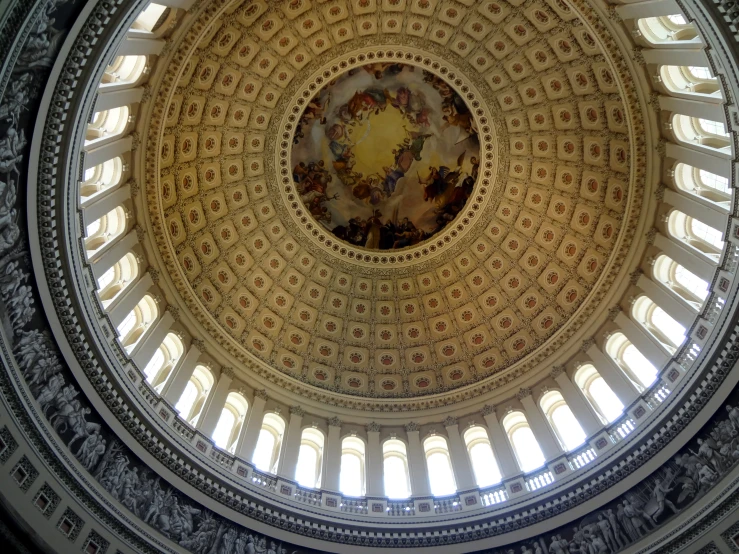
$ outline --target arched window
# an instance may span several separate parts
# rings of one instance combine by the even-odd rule
[[[501,482],[501,476],[489,439],[487,432],[483,427],[477,426],[473,426],[466,430],[463,436],[471,462],[477,485],[482,488]]]
[[[411,491],[406,444],[397,439],[388,439],[383,444],[383,455],[384,487],[385,495],[390,498],[406,498],[410,496]]]
[[[82,197],[83,203],[101,192],[109,189],[119,184],[121,180],[124,170],[124,164],[121,157],[114,157],[102,163],[87,169],[84,175],[84,180],[80,184],[80,196]]]
[[[239,392],[230,392],[227,397],[226,402],[220,416],[213,433],[212,438],[217,447],[233,452],[247,412],[248,404],[245,398]]]
[[[160,392],[171,374],[173,369],[177,362],[184,352],[184,345],[178,336],[173,333],[168,333],[160,346],[156,351],[144,369],[144,373],[147,381],[159,392]]]
[[[321,473],[323,458],[323,452],[325,439],[323,434],[320,430],[313,428],[305,428],[302,433],[296,472],[295,479],[301,486],[312,488],[319,488],[321,483]]]
[[[620,417],[623,412],[624,406],[620,400],[601,376],[593,365],[589,364],[585,364],[578,369],[574,376],[574,381],[583,393],[585,397],[604,423],[609,423]]]
[[[109,83],[114,83],[119,84],[128,83],[132,84],[137,82],[146,69],[147,65],[147,57],[142,55],[130,55],[128,56],[118,56],[106,69],[102,81],[104,84]]]
[[[646,295],[641,295],[633,304],[631,312],[634,319],[651,335],[670,352],[674,353],[679,346],[685,341],[686,335],[686,329],[678,322],[668,314]]]
[[[113,137],[122,134],[128,125],[131,117],[128,105],[114,108],[94,113],[92,121],[88,126],[86,134],[86,143],[88,144],[92,141],[100,139]]]
[[[195,369],[175,407],[181,417],[194,426],[197,422],[201,414],[206,398],[214,383],[214,379],[212,374],[209,369],[199,364]]]
[[[672,42],[683,41],[692,41],[698,37],[698,33],[695,27],[689,22],[685,18],[682,14],[677,14],[673,15],[638,19],[637,25],[639,30],[647,41],[655,45]]]
[[[339,489],[344,494],[348,496],[363,496],[365,493],[365,443],[357,437],[350,436],[343,439],[342,446]]]
[[[584,443],[587,437],[585,433],[560,392],[558,391],[550,391],[541,396],[539,403],[550,425],[554,431],[563,449],[570,451],[576,449]]]
[[[717,98],[722,98],[719,80],[712,76],[709,67],[683,66],[665,65],[660,68],[660,77],[666,88],[677,96],[686,96],[690,97],[711,96]]]
[[[435,435],[427,438],[423,444],[425,453],[431,491],[434,496],[443,496],[453,494],[457,490],[447,442],[445,438],[441,436]]]
[[[520,468],[524,472],[528,472],[544,465],[546,460],[531,429],[524,412],[514,411],[505,416],[501,422],[512,446]]]
[[[731,153],[731,143],[729,134],[726,130],[724,123],[717,121],[706,119],[693,117],[682,114],[674,114],[672,117],[672,128],[675,134],[675,138],[679,141],[687,144],[703,146],[713,150]]]
[[[728,179],[717,174],[682,163],[677,163],[674,169],[674,181],[678,188],[694,196],[707,200],[712,203],[725,210],[729,209],[732,196],[732,191]]]
[[[87,226],[85,232],[85,248],[89,256],[122,234],[126,228],[126,213],[124,209],[119,206],[94,221]]]
[[[660,254],[655,260],[653,268],[653,275],[657,280],[684,300],[699,309],[709,294],[709,284],[664,254]]]
[[[137,278],[139,266],[136,257],[133,253],[128,253],[102,275],[98,280],[98,294],[103,307],[107,307]]]
[[[147,31],[152,32],[157,27],[157,23],[162,19],[165,19],[161,16],[166,16],[165,11],[170,10],[165,6],[151,2],[139,15],[131,26],[131,29]]]
[[[147,294],[139,302],[135,307],[118,327],[118,333],[122,345],[128,353],[132,352],[135,347],[151,326],[158,317],[158,308],[152,296]]]
[[[262,426],[252,458],[252,462],[259,470],[267,472],[276,473],[282,441],[285,429],[285,422],[279,415],[272,413],[268,413],[264,415]]]
[[[668,216],[667,227],[668,233],[675,238],[701,253],[705,256],[715,261],[719,260],[725,244],[723,240],[721,231],[707,225],[689,216],[678,210],[672,210]]]
[[[657,378],[658,371],[640,351],[628,340],[624,334],[620,332],[616,332],[607,340],[605,349],[607,354],[618,364],[627,376],[629,376],[639,389],[643,390],[649,387]]]

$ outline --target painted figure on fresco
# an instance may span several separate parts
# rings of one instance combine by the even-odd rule
[[[370,249],[389,250],[415,245],[438,233],[461,212],[475,185],[479,171],[480,147],[474,119],[461,97],[442,79],[424,70],[398,63],[372,63],[355,69],[334,80],[308,103],[297,126],[292,152],[293,180],[303,203],[312,216],[339,238],[354,245]]]

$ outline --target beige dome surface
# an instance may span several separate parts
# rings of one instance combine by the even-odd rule
[[[640,215],[646,170],[645,135],[631,74],[603,20],[586,3],[557,1],[387,0],[255,2],[235,3],[223,12],[208,8],[192,25],[156,88],[145,145],[149,228],[179,298],[177,302],[208,343],[232,360],[235,368],[317,401],[359,408],[384,409],[439,405],[488,392],[540,365],[587,336],[589,324],[607,308],[608,294],[630,251]],[[369,64],[381,67],[400,63],[428,72],[454,89],[469,107],[480,142],[479,174],[465,206],[446,227],[414,244],[390,250],[367,249],[338,238],[307,209],[293,176],[292,146],[302,113],[325,84]],[[418,186],[415,174],[408,173],[406,186]]]

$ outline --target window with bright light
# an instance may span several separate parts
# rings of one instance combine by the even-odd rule
[[[131,55],[127,56],[119,56],[106,68],[102,83],[133,83],[137,81],[145,71],[147,63],[147,57],[142,55]]]
[[[580,367],[575,375],[574,381],[583,393],[586,398],[604,423],[609,423],[615,420],[621,416],[624,408],[623,404],[610,387],[601,376],[593,365],[587,364]]]
[[[721,231],[707,225],[689,216],[678,210],[673,209],[668,216],[667,227],[668,232],[671,236],[696,250],[702,254],[716,261],[719,260],[725,244],[723,240]]]
[[[522,412],[514,411],[505,416],[502,422],[503,427],[507,434],[520,468],[524,472],[528,472],[538,468],[544,465],[546,460],[530,427],[526,417]]]
[[[267,413],[264,417],[262,426],[252,458],[252,463],[260,470],[266,472],[276,473],[279,456],[285,429],[285,422],[281,417],[273,413]]]
[[[121,157],[115,157],[85,170],[84,179],[80,184],[80,192],[83,202],[88,200],[102,191],[110,189],[120,183],[123,172],[124,163]]]
[[[132,311],[118,327],[118,332],[122,345],[128,353],[131,353],[158,317],[158,310],[155,300],[148,294],[143,297]]]
[[[642,294],[633,304],[632,309],[632,316],[652,336],[672,352],[684,342],[686,329],[647,296]]]
[[[395,439],[389,439],[383,443],[383,467],[384,487],[385,495],[391,498],[408,498],[411,493],[410,480],[406,445],[402,441]]]
[[[217,447],[224,449],[228,447],[230,437],[234,426],[236,422],[236,418],[234,414],[231,410],[224,408],[222,411],[212,436],[213,441]]]
[[[125,231],[126,227],[126,215],[125,210],[121,207],[117,207],[86,226],[85,233],[85,248],[89,256],[111,242]]]
[[[138,276],[139,265],[134,253],[129,253],[124,256],[98,279],[98,294],[104,308],[107,308],[129,285],[135,281]]]
[[[702,305],[703,301],[708,297],[709,291],[709,284],[664,254],[660,254],[656,259],[653,266],[653,274],[655,278],[669,289],[686,301],[698,307]]]
[[[563,449],[570,451],[578,448],[584,443],[587,437],[579,423],[559,391],[549,391],[542,396],[540,400],[540,406],[556,435]]]
[[[457,489],[447,442],[445,438],[441,436],[431,436],[426,439],[423,444],[425,453],[431,491],[434,496],[443,496],[454,494]]]
[[[316,488],[320,487],[321,479],[321,471],[323,460],[324,436],[320,430],[313,428],[307,428],[302,431],[298,460],[296,469],[295,480],[302,486],[310,488]]]
[[[189,422],[192,425],[196,425],[202,411],[206,398],[214,383],[214,379],[212,374],[209,369],[201,365],[197,365],[182,394],[176,403],[175,408],[182,418]]]
[[[184,346],[178,336],[173,333],[168,333],[160,346],[156,351],[144,369],[144,373],[147,381],[156,388],[162,386],[168,379],[175,365],[184,351]]]
[[[705,119],[701,119],[697,119],[697,124],[700,130],[705,134],[717,135],[724,137],[730,137],[726,130],[724,123],[716,121]]]
[[[477,485],[482,488],[501,482],[501,475],[486,430],[479,426],[473,426],[465,431],[463,437],[467,448]]]
[[[342,447],[339,489],[344,495],[351,496],[363,496],[365,493],[365,445],[363,441],[357,437],[345,437],[342,442]]]
[[[656,380],[658,373],[657,369],[626,337],[623,333],[617,332],[612,335],[608,340],[606,344],[606,352],[632,380],[642,390],[648,388]]]
[[[219,448],[230,451],[234,450],[248,408],[248,404],[244,396],[237,392],[230,392],[228,395],[215,429],[212,435],[212,439]]]
[[[714,189],[731,196],[731,189],[728,178],[700,169],[698,172],[698,181],[702,186]]]

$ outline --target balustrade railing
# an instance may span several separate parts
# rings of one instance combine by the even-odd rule
[[[499,485],[494,489],[481,490],[480,493],[481,501],[484,506],[490,506],[504,502],[509,499],[505,487],[501,485]]]
[[[342,512],[352,513],[359,514],[368,514],[368,503],[366,498],[351,498],[343,497],[340,506]]]
[[[296,487],[294,495],[295,500],[302,503],[313,505],[320,505],[322,500],[322,495],[321,491],[312,489],[307,489],[300,487]]]
[[[387,505],[387,509],[386,511],[388,515],[396,517],[411,516],[415,515],[415,506],[413,500],[388,500]]]
[[[590,463],[596,459],[597,455],[594,449],[587,446],[585,449],[573,454],[569,457],[570,465],[573,470],[579,469]]]
[[[525,481],[526,487],[529,493],[549,485],[554,482],[554,479],[551,470],[545,469],[534,475],[529,475],[525,477]]]
[[[260,486],[274,492],[276,490],[277,482],[276,477],[256,471],[252,472],[252,482],[256,485]]]
[[[462,503],[460,498],[456,495],[452,496],[439,498],[434,498],[434,510],[436,514],[440,514],[456,512],[462,510]]]

